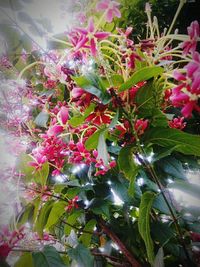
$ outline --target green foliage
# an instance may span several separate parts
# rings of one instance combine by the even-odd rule
[[[59,254],[54,247],[49,246],[45,246],[43,250],[40,252],[33,252],[32,254],[34,265],[34,267],[56,267],[66,267],[63,262],[60,255]]]
[[[42,239],[43,236],[43,232],[48,219],[50,213],[54,203],[54,200],[49,200],[51,201],[47,201],[41,208],[34,227],[38,234]]]
[[[107,104],[110,102],[111,98],[103,84],[103,82],[99,77],[94,74],[88,74],[87,76],[77,77],[73,77],[74,80],[77,84],[79,86],[89,93],[90,93],[96,96],[101,100],[103,104]]]
[[[68,252],[69,257],[77,262],[78,266],[83,267],[93,267],[94,262],[94,258],[91,254],[88,248],[87,248],[83,245],[82,244],[78,244],[75,248],[69,249]]]
[[[146,81],[154,77],[156,77],[162,74],[164,70],[162,67],[154,66],[152,67],[145,67],[135,72],[134,73],[124,84],[120,86],[119,91],[121,92],[131,88],[131,87],[135,85],[139,82],[144,81]]]
[[[174,150],[182,153],[188,155],[193,155],[200,156],[200,137],[196,135],[189,134],[176,129],[151,128],[145,135],[145,142],[151,143],[166,147],[174,147]]]
[[[93,220],[88,221],[85,226],[83,230],[83,234],[81,235],[80,240],[83,244],[84,245],[87,247],[89,247],[89,246],[91,242],[92,234],[88,233],[91,232],[95,231],[94,230],[94,226],[95,227],[97,223],[96,220],[92,219]]]
[[[82,116],[73,116],[68,122],[72,127],[76,127],[83,123],[90,113],[94,110],[95,106],[92,102],[88,108],[87,108]]]
[[[139,208],[139,215],[138,224],[139,232],[143,239],[144,240],[147,252],[148,259],[151,264],[153,263],[154,259],[154,249],[153,242],[151,238],[150,231],[150,214],[152,206],[153,201],[155,197],[155,194],[151,192],[146,192],[142,195],[141,202]]]
[[[33,263],[33,261],[31,253],[23,253],[23,254],[15,264],[14,267],[27,267],[27,266],[31,267],[35,267]]]
[[[54,203],[49,215],[45,228],[48,229],[59,221],[62,216],[66,211],[65,210],[66,205],[67,207],[67,203],[63,201],[59,201]]]

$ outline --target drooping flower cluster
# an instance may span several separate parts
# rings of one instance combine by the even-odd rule
[[[193,109],[200,113],[200,108],[198,104],[198,101],[200,97],[200,55],[198,52],[194,52],[192,60],[184,67],[184,71],[182,74],[179,70],[174,72],[174,77],[179,83],[176,87],[172,89],[172,94],[170,98],[172,102],[172,104],[176,107],[181,107],[181,111],[184,117],[186,117],[186,118],[191,116]]]

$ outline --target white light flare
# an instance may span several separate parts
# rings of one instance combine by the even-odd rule
[[[113,189],[111,189],[112,195],[113,193],[114,200],[114,204],[120,206],[122,206],[124,203],[119,197]]]

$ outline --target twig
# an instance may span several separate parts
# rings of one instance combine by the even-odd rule
[[[131,253],[125,246],[122,242],[112,230],[108,227],[103,219],[100,219],[100,223],[99,223],[102,228],[102,229],[105,234],[111,238],[111,240],[117,244],[119,248],[130,263],[132,267],[141,267],[140,263],[137,261]]]

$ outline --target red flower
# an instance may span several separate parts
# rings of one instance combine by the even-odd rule
[[[106,107],[102,105],[100,105],[94,109],[96,110],[88,116],[85,121],[88,122],[90,122],[96,125],[109,124],[111,121],[111,119],[109,115],[105,113]]]
[[[168,123],[171,129],[172,128],[179,129],[181,130],[185,128],[186,124],[187,123],[182,121],[184,121],[184,117],[177,117],[179,118],[174,118],[173,120],[168,122]]]
[[[10,232],[7,227],[3,227],[0,232],[0,259],[6,259],[6,258],[10,252],[21,239],[23,239],[24,235],[23,233],[24,227],[21,227],[20,229],[16,231]]]
[[[138,119],[135,124],[134,127],[135,125],[135,130],[136,130],[138,135],[142,135],[148,126],[148,120]]]
[[[79,199],[79,198],[80,197],[76,196],[71,200],[69,200],[68,205],[65,209],[68,213],[69,212],[74,208],[77,208],[75,209],[79,208],[79,206],[77,202]]]

